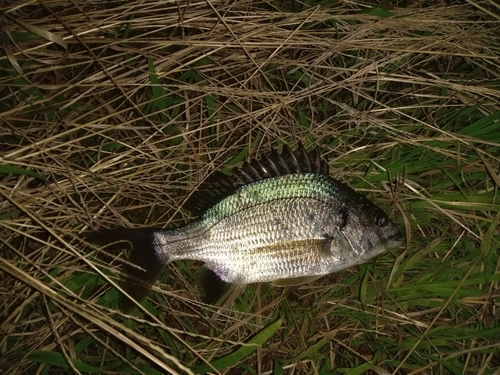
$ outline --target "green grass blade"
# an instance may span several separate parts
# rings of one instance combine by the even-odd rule
[[[210,363],[214,368],[219,370],[229,368],[235,365],[246,357],[253,353],[259,347],[263,345],[276,333],[283,323],[283,319],[278,319],[265,328],[256,335],[246,344],[227,356],[216,360]],[[206,365],[195,366],[191,370],[196,373],[203,373],[212,370],[212,366]]]
[[[44,351],[36,351],[27,355],[27,359],[38,363],[55,366],[60,368],[69,369],[69,366],[66,359],[61,353]],[[94,374],[98,374],[102,373],[102,368],[91,366],[77,360],[70,359],[73,365],[77,370],[85,372]]]
[[[0,164],[0,174],[24,175],[26,176],[33,177],[38,179],[45,180],[44,177],[37,173],[24,168],[17,167],[9,164]]]

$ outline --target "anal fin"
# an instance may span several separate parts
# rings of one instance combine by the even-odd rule
[[[235,300],[247,285],[232,284],[224,281],[213,271],[203,264],[195,273],[200,289],[202,301],[205,303],[223,308],[229,308]]]

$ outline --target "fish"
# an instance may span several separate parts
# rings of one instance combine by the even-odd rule
[[[123,228],[105,229],[86,233],[85,237],[96,243],[105,244],[124,241],[132,245],[130,255],[122,270],[121,287],[126,294],[121,297],[120,309],[125,312],[132,310],[145,297],[169,264],[178,260],[193,260],[204,262],[195,272],[203,302],[211,305],[229,307],[245,287],[250,284],[268,282],[275,286],[297,286],[365,262],[389,250],[402,247],[404,237],[387,213],[366,197],[345,184],[330,176],[329,163],[320,156],[319,148],[314,148],[309,154],[300,142],[294,151],[285,146],[280,154],[275,148],[270,154],[259,159],[255,158],[232,170],[231,176],[216,171],[193,192],[183,206],[198,218],[182,226],[170,229],[152,228],[127,229]]]

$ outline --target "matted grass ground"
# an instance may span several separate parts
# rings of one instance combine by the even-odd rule
[[[347,1],[120,1],[5,1],[1,6],[0,107],[0,373],[5,374],[122,373],[325,374],[497,374],[500,363],[499,261],[500,111],[500,9],[492,2],[471,0],[459,3],[383,3]],[[190,193],[215,169],[223,169],[286,143],[293,147],[299,140],[309,147],[317,144],[329,159],[335,177],[364,193],[386,210],[407,235],[406,248],[291,291],[258,284],[248,288],[230,310],[214,316],[212,307],[201,304],[193,276],[198,264],[183,261],[171,264],[140,310],[127,317],[117,312],[117,291],[110,286],[122,258],[104,257],[77,236],[81,231],[103,227],[166,227],[180,225],[192,218],[181,206]]]

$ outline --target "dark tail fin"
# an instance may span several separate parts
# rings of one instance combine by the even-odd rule
[[[128,260],[128,264],[125,264],[121,275],[121,287],[134,300],[140,302],[147,294],[159,277],[169,262],[169,259],[157,237],[161,229],[111,229],[83,233],[83,236],[95,243],[101,245],[108,245],[116,242],[122,249],[124,241],[129,242],[132,246]],[[122,294],[120,304],[120,309],[124,312],[129,312],[136,306],[135,302],[126,296]]]

